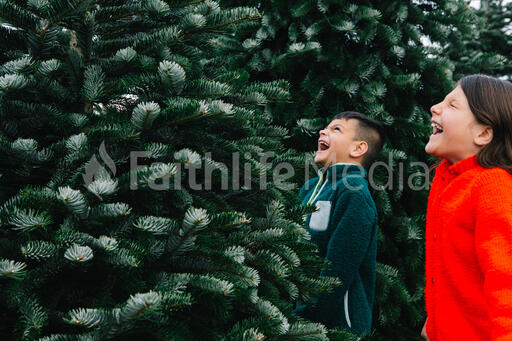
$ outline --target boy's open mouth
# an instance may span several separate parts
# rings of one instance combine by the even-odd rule
[[[431,125],[433,129],[433,134],[431,135],[437,135],[443,133],[443,129],[441,125],[435,122],[431,122],[433,123]]]
[[[329,144],[323,141],[319,141],[318,146],[318,150],[320,151],[324,151],[328,149],[329,149]]]

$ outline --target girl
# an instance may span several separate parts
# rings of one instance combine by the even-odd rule
[[[426,152],[444,160],[437,168],[429,196],[427,212],[426,243],[426,283],[425,294],[427,317],[422,333],[423,338],[432,341],[453,341],[457,340],[476,341],[512,341],[512,83],[484,75],[473,75],[462,78],[444,100],[431,108],[433,132],[425,148]]]

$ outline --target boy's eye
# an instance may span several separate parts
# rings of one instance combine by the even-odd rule
[[[340,131],[339,127],[335,127],[334,130],[336,130]]]

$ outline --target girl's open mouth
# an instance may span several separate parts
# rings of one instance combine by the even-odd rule
[[[433,129],[433,134],[431,135],[437,135],[443,133],[443,129],[441,125],[435,122],[431,122],[433,123],[431,125]]]

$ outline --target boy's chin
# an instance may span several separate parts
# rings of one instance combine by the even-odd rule
[[[315,162],[323,166],[325,166],[325,165],[327,161],[325,157],[320,156],[316,155],[314,159]]]
[[[319,164],[323,167],[327,166],[333,162],[329,162],[328,158],[325,157],[315,156],[315,162]]]

